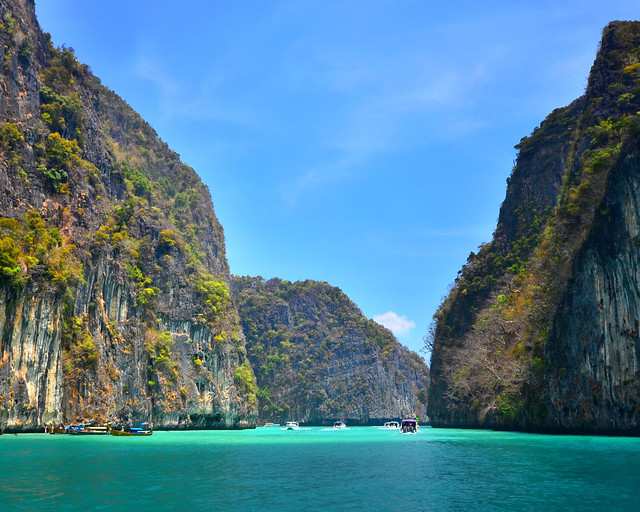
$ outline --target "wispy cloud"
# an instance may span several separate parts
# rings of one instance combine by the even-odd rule
[[[401,316],[391,310],[383,314],[374,316],[373,320],[378,323],[391,330],[394,335],[398,336],[407,335],[416,325],[414,321],[410,320],[404,315]]]
[[[305,197],[327,188],[351,181],[354,177],[356,173],[355,169],[364,161],[364,155],[357,153],[349,153],[338,157],[334,160],[329,161],[319,164],[292,178],[282,182],[280,188],[280,192],[283,204],[288,208],[295,208]]]
[[[165,61],[157,60],[149,53],[141,50],[133,62],[133,74],[137,78],[151,83],[157,93],[159,105],[163,118],[184,118],[196,121],[207,120],[215,120],[237,124],[250,125],[256,125],[256,113],[244,107],[239,107],[234,99],[224,100],[224,96],[230,89],[229,84],[224,83],[224,77],[220,76],[213,78],[211,74],[205,74],[198,80],[190,80],[187,84],[178,77],[174,77],[163,68]]]

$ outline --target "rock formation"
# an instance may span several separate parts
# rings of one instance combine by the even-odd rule
[[[255,395],[241,328],[229,294],[230,273],[225,255],[224,236],[213,209],[210,194],[198,177],[123,100],[106,88],[67,48],[55,49],[36,23],[33,1],[13,0],[0,3],[0,47],[4,48],[0,66],[0,404],[0,430],[37,430],[44,424],[83,420],[124,422],[152,420],[157,428],[231,428],[255,424]]]
[[[262,278],[236,277],[232,289],[239,308],[242,325],[247,338],[248,356],[257,378],[260,421],[284,421],[296,419],[309,424],[326,425],[340,419],[350,425],[380,425],[386,420],[418,416],[426,420],[428,370],[422,358],[402,346],[387,329],[364,317],[361,312],[340,289],[315,281],[291,282],[274,279],[265,282]]]
[[[640,22],[612,22],[604,31],[601,45],[591,71],[585,95],[567,107],[556,110],[528,137],[522,140],[492,241],[473,253],[435,316],[429,411],[434,426],[502,428],[558,432],[625,434],[640,434],[640,340],[639,336],[640,304],[639,245],[640,206]]]

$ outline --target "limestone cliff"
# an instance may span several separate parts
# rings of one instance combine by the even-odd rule
[[[71,49],[54,47],[38,26],[32,0],[3,0],[0,4],[0,252],[0,430],[29,431],[46,424],[80,420],[153,421],[156,427],[199,428],[235,428],[255,424],[255,383],[246,355],[244,336],[229,291],[230,276],[225,251],[223,231],[214,213],[209,192],[196,175],[121,98],[100,84],[87,67],[77,61]]]
[[[567,107],[556,110],[528,137],[522,140],[492,241],[473,253],[435,316],[429,409],[430,418],[435,426],[506,428],[559,432],[640,434],[640,328],[639,256],[640,200],[640,22],[612,22],[604,31],[601,45],[591,71],[585,95]]]
[[[315,281],[291,282],[274,279],[265,281],[260,278],[236,277],[232,288],[247,339],[248,355],[256,375],[258,387],[259,417],[261,421],[284,421],[296,419],[308,424],[325,425],[339,419],[350,425],[378,425],[386,420],[404,417],[426,417],[428,369],[422,358],[400,345],[388,330],[363,316],[359,309],[337,288]]]

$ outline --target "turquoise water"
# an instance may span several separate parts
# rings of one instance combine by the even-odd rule
[[[148,438],[52,436],[42,434],[0,435],[0,509],[4,511],[118,510],[163,511],[271,510],[278,511],[350,510],[479,511],[569,511],[640,510],[640,439],[558,436],[422,428],[418,434],[406,435],[369,426],[340,430],[315,428],[292,431],[262,428],[246,431],[156,432]]]

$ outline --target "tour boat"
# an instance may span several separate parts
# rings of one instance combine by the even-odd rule
[[[417,433],[417,432],[419,428],[417,420],[413,419],[403,419],[401,423],[400,429],[402,433]]]
[[[390,421],[384,423],[383,428],[388,429],[392,429],[397,430],[399,427],[399,423],[396,421]]]
[[[287,421],[286,424],[285,428],[281,430],[298,430],[300,429],[299,422],[297,421]]]
[[[265,428],[280,427],[280,424],[273,423],[269,422],[267,422],[263,427]]]
[[[132,427],[127,429],[123,428],[120,430],[111,429],[110,434],[114,436],[152,436],[153,432],[150,424],[145,422],[146,423],[141,423],[141,427]]]
[[[110,429],[108,425],[98,426],[94,426],[90,423],[81,423],[81,424],[70,426],[65,427],[66,433],[73,435],[105,435],[109,434]]]
[[[342,429],[346,428],[346,424],[341,421],[336,421],[334,424],[333,429]]]

